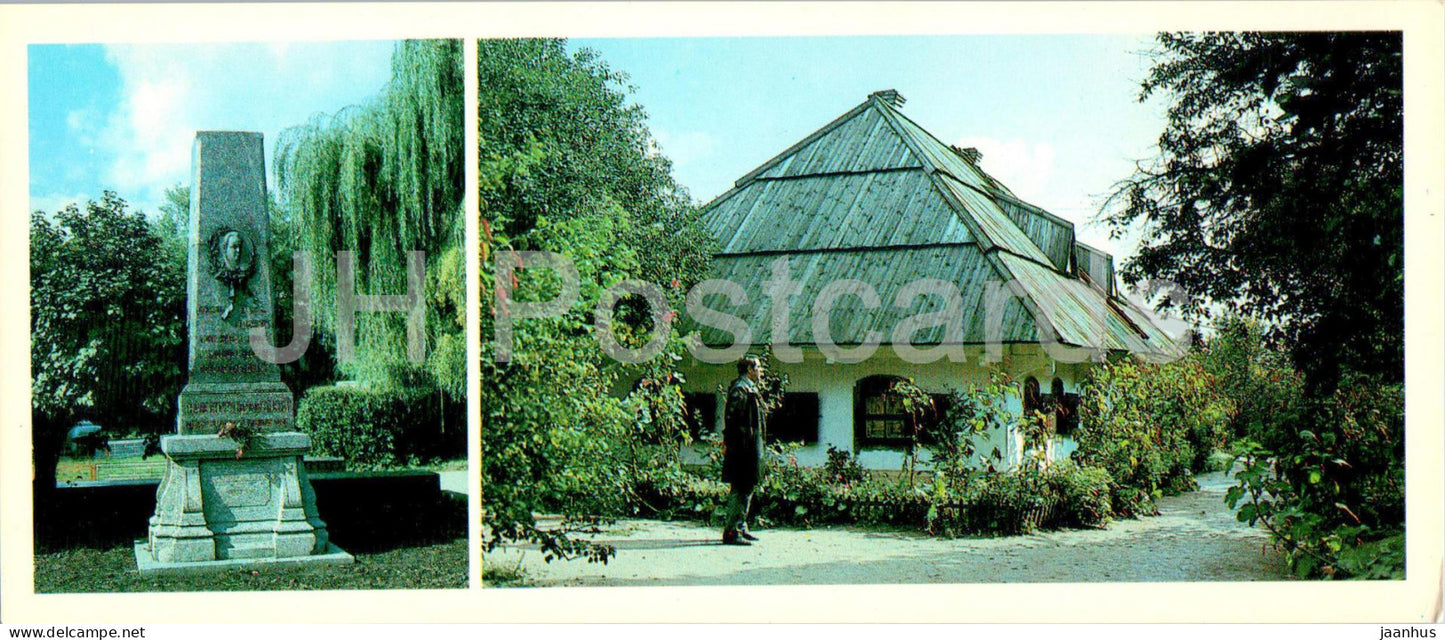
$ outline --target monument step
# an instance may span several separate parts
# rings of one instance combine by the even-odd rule
[[[312,555],[280,558],[231,559],[195,562],[158,562],[150,553],[146,540],[137,540],[134,546],[134,557],[139,573],[148,575],[180,574],[198,572],[207,572],[235,568],[243,568],[260,570],[312,565],[347,565],[355,562],[354,557],[332,544],[328,544],[324,552]]]

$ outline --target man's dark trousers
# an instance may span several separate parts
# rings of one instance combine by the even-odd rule
[[[727,506],[724,530],[724,536],[736,536],[741,532],[747,530],[747,515],[749,511],[751,498],[756,486],[754,483],[736,482],[730,484],[731,488]]]

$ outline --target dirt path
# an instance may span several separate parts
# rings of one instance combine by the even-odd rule
[[[632,520],[620,522],[594,538],[617,546],[617,556],[605,566],[578,561],[546,563],[536,550],[506,549],[485,556],[484,563],[521,568],[527,584],[539,586],[584,585],[592,586],[959,583],[1037,582],[1249,581],[1286,579],[1282,557],[1267,547],[1267,534],[1236,522],[1222,499],[1229,482],[1217,473],[1200,477],[1201,490],[1160,500],[1161,516],[1112,522],[1106,530],[1055,531],[1003,538],[936,539],[920,534],[839,527],[755,531],[763,540],[751,547],[722,546],[716,530],[689,523]]]

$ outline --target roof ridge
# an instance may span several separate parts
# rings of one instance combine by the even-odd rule
[[[966,185],[964,181],[938,166],[930,156],[922,151],[914,137],[899,129],[901,125],[894,119],[904,117],[874,95],[869,98],[878,104],[885,121],[924,165],[924,172],[931,186],[948,205],[955,215],[969,230],[979,247],[985,261],[1021,300],[1031,300],[1030,296],[1017,283],[1018,278],[997,254],[1000,246],[995,240],[955,197],[936,174],[941,172]],[[1061,334],[1045,314],[1038,313],[1028,304],[1023,304],[1022,308],[1033,320],[1036,327],[1046,323],[1056,336]],[[928,132],[919,125],[920,130]]]
[[[898,118],[905,119],[941,145],[940,141],[925,129],[873,95],[869,99],[877,102],[886,122],[894,132],[919,159],[930,182],[951,206],[955,214],[970,230],[973,235],[981,240],[979,245],[986,252],[998,246],[998,242],[969,214],[966,206],[956,200],[945,186],[938,183],[935,173],[943,173],[965,186],[972,186],[966,181],[941,166],[928,154],[923,151],[915,137],[902,130]],[[992,198],[992,194],[980,193],[986,197]],[[949,153],[955,152],[949,147]]]

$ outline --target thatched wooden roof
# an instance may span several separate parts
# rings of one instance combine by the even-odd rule
[[[1156,353],[1171,349],[1167,337],[1147,315],[1117,295],[1111,256],[1075,240],[1074,224],[1020,199],[979,167],[977,150],[950,148],[900,113],[901,95],[879,92],[746,175],[704,208],[704,222],[719,242],[716,276],[742,285],[750,301],[736,308],[720,298],[707,300],[707,306],[746,319],[755,344],[771,342],[771,318],[763,288],[774,259],[787,257],[793,279],[802,282],[802,293],[792,300],[787,342],[799,345],[815,344],[809,311],[820,290],[831,281],[852,278],[871,284],[879,294],[884,306],[869,311],[853,296],[841,298],[829,321],[836,344],[859,344],[871,329],[887,338],[902,318],[941,309],[941,300],[926,297],[907,309],[890,306],[904,285],[918,278],[937,278],[960,286],[964,299],[962,344],[985,343],[984,302],[988,282],[1007,282],[1017,297],[1006,303],[1000,337],[1005,342],[1033,342],[1050,332],[1064,343],[1086,347]],[[914,344],[939,344],[945,340],[942,329],[915,333]],[[726,343],[727,333],[703,328],[704,342]]]

